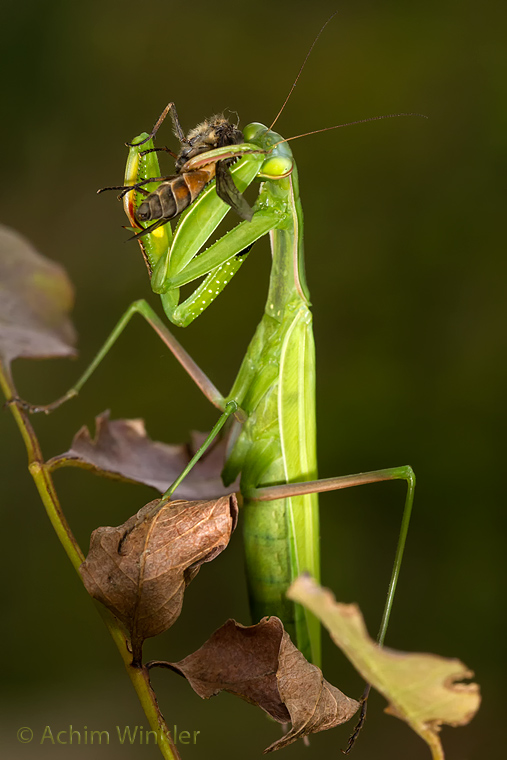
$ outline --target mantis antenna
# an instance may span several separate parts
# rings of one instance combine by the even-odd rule
[[[270,132],[282,113],[296,86],[302,72],[313,49],[325,28],[337,14],[339,11],[335,11],[326,21],[321,28],[308,51],[295,80],[287,96],[274,120],[269,128]]]
[[[402,113],[389,114],[370,117],[350,122],[314,130],[281,140],[273,145],[272,148],[276,147],[277,145],[307,136],[343,127],[355,125],[372,121],[407,116],[417,116],[428,119],[426,115],[418,113],[406,113],[402,112]]]
[[[371,117],[355,121],[314,130],[282,140],[272,146],[273,148],[282,143],[297,139],[301,137],[307,136],[339,128],[377,120],[406,116],[419,116],[423,118],[429,118],[423,114],[415,113],[396,113]],[[335,11],[326,21],[321,28],[312,43],[308,51],[291,88],[274,120],[269,127],[269,131],[271,131],[281,115],[293,92],[297,84],[302,72],[315,45],[326,27],[332,20],[337,15],[338,11]]]

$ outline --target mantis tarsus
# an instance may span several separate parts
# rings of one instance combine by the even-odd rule
[[[247,575],[253,620],[266,615],[277,615],[303,654],[314,663],[320,663],[320,631],[318,622],[309,612],[286,599],[285,593],[292,580],[304,571],[319,579],[319,537],[317,493],[391,479],[405,479],[408,487],[399,540],[378,639],[384,640],[401,563],[416,481],[409,466],[322,480],[317,479],[315,404],[315,363],[311,313],[303,259],[303,221],[296,168],[288,142],[270,128],[254,122],[243,130],[244,141],[191,155],[180,171],[189,173],[222,163],[233,178],[239,196],[255,178],[263,180],[250,221],[244,220],[204,251],[200,252],[233,203],[225,203],[217,194],[213,180],[182,213],[173,235],[169,224],[152,224],[138,236],[149,269],[152,289],[161,296],[163,309],[171,322],[184,328],[208,308],[245,261],[254,242],[269,232],[273,259],[269,290],[264,314],[250,344],[230,393],[224,397],[195,363],[144,299],[130,305],[93,361],[74,387],[48,410],[78,393],[135,313],[139,313],[149,322],[204,394],[226,417],[235,409],[235,423],[223,476],[227,485],[241,473]],[[135,211],[162,179],[152,139],[154,132],[142,134],[131,143],[123,192],[125,208],[133,227],[143,228]],[[193,292],[180,304],[180,287],[203,278]],[[178,133],[183,134],[171,103],[163,113],[170,111]]]

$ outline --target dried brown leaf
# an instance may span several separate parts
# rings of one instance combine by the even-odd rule
[[[190,445],[172,445],[151,440],[148,436],[142,419],[120,420],[110,420],[108,411],[96,417],[96,433],[93,439],[86,425],[80,429],[74,438],[68,451],[50,460],[49,464],[52,469],[63,466],[76,466],[91,470],[100,475],[145,484],[164,493],[183,470],[206,437],[204,433],[193,433]],[[206,499],[215,498],[239,490],[238,482],[224,488],[220,475],[224,465],[227,439],[217,439],[204,454],[175,492],[182,499]]]
[[[321,587],[311,578],[302,576],[293,583],[288,593],[289,597],[303,605],[319,618],[337,644],[368,683],[382,693],[390,704],[386,709],[388,713],[406,721],[429,745],[434,760],[444,760],[444,754],[438,735],[441,724],[456,726],[466,725],[473,717],[480,706],[479,686],[474,683],[464,684],[459,682],[474,675],[459,660],[421,653],[408,653],[382,648],[369,637],[362,615],[357,606],[337,603],[332,593]]]
[[[260,707],[280,723],[292,722],[292,730],[268,747],[265,753],[282,748],[304,736],[331,728],[349,720],[358,709],[359,703],[349,698],[325,680],[320,669],[309,663],[293,644],[278,617],[264,618],[258,625],[247,627],[230,620],[214,633],[201,648],[178,663],[171,663],[171,667],[185,676],[197,694],[203,698],[209,698],[224,690]]]
[[[234,494],[210,501],[156,500],[148,504],[120,527],[100,527],[92,533],[88,556],[79,569],[88,592],[112,611],[124,624],[130,632],[135,661],[140,661],[142,642],[146,638],[154,636],[170,628],[180,615],[185,588],[195,576],[203,563],[211,561],[226,548],[237,521],[237,503]]]
[[[62,267],[39,254],[28,240],[10,228],[0,225],[0,355],[7,365],[16,357],[33,358],[64,357],[75,355],[75,331],[67,315],[73,304],[73,287]]]

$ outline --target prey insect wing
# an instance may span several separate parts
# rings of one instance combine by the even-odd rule
[[[227,162],[222,160],[217,163],[216,170],[216,191],[218,196],[225,202],[243,219],[247,221],[251,221],[254,212],[237,188],[233,178],[228,169]]]

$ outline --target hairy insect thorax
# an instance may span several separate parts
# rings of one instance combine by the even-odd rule
[[[229,122],[222,114],[211,117],[205,120],[194,128],[188,133],[186,138],[187,142],[182,148],[175,161],[175,168],[178,173],[187,161],[200,154],[214,149],[244,142],[243,134],[237,127]]]

